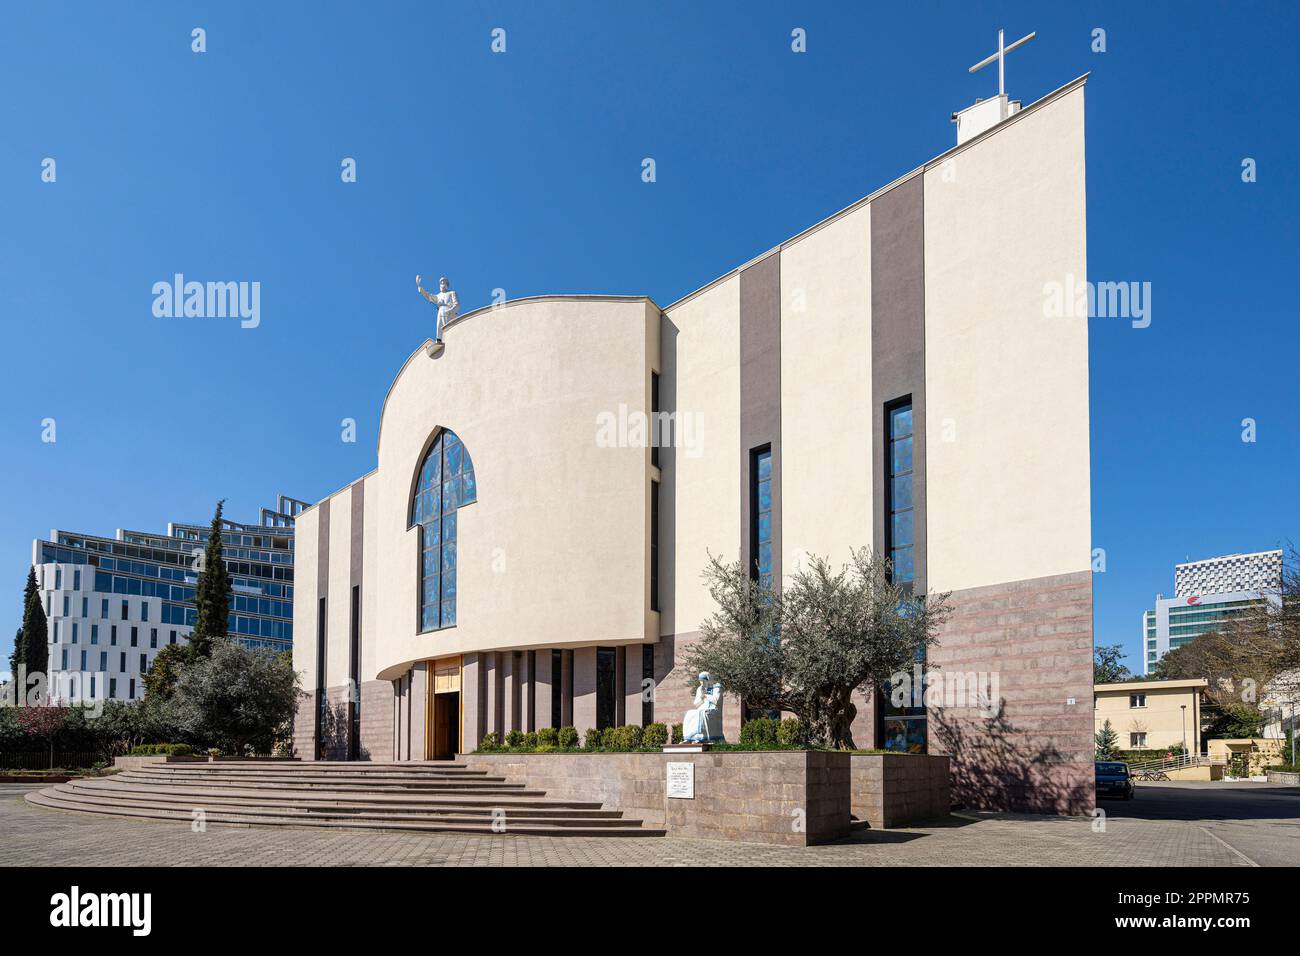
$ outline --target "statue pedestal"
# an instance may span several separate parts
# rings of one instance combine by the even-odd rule
[[[426,348],[426,354],[431,358],[437,358],[444,350],[445,346],[443,342],[431,340]]]
[[[668,744],[662,747],[662,752],[667,753],[701,753],[709,751],[713,742],[705,741],[699,741],[697,742],[687,742],[675,744]]]

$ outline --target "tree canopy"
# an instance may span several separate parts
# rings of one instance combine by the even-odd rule
[[[711,554],[704,576],[717,609],[701,626],[701,638],[682,655],[692,681],[698,672],[707,671],[752,708],[787,711],[803,719],[812,741],[840,749],[855,749],[850,726],[857,712],[851,696],[858,688],[875,689],[923,659],[948,613],[947,594],[914,597],[907,586],[893,581],[889,561],[863,549],[853,551],[851,562],[835,570],[827,560],[814,554],[781,592],[760,587],[739,562],[727,564]]]

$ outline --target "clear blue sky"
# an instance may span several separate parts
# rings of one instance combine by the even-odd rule
[[[372,468],[378,407],[399,363],[431,328],[432,312],[413,292],[413,274],[451,275],[466,309],[485,304],[496,286],[511,296],[571,292],[646,293],[664,305],[947,149],[955,138],[949,113],[997,90],[994,71],[965,72],[994,47],[997,27],[1039,38],[1008,58],[1008,92],[1028,102],[1087,71],[1089,277],[1153,282],[1151,328],[1098,319],[1091,332],[1093,543],[1107,550],[1108,570],[1096,577],[1096,642],[1123,642],[1139,667],[1138,617],[1157,591],[1170,592],[1175,561],[1298,541],[1297,258],[1297,4],[1110,3],[1079,11],[1020,3],[356,3],[222,3],[7,4],[1,16],[0,292],[5,324],[0,425],[0,653],[8,656],[32,539],[57,528],[111,534],[115,528],[162,529],[168,520],[205,521],[221,496],[232,518],[249,520],[279,492],[315,500]],[[191,278],[261,282],[261,325],[153,318],[151,286],[179,271]],[[338,440],[342,417],[360,423],[355,445]],[[357,159],[358,183],[340,183],[342,158]],[[807,29],[808,53],[790,52],[792,28]],[[1258,160],[1258,183],[1241,183],[1242,158]],[[657,159],[658,183],[641,183],[641,159]],[[490,53],[492,28],[507,30],[506,54]],[[191,53],[192,28],[207,29],[207,53]],[[41,419],[57,420],[57,443],[41,443]],[[1258,442],[1240,441],[1242,418],[1258,421]],[[43,158],[57,160],[57,183],[40,182]],[[1091,52],[1093,28],[1106,29],[1107,53]]]

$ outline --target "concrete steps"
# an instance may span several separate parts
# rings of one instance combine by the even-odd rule
[[[257,761],[149,765],[108,777],[76,779],[24,795],[28,802],[51,809],[125,817],[192,822],[200,810],[206,823],[252,826],[287,826],[408,832],[451,832],[499,835],[524,834],[559,836],[658,836],[663,834],[596,802],[550,799],[541,791],[453,763],[393,764],[258,763]]]

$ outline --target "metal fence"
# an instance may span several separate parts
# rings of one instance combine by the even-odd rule
[[[56,748],[51,756],[50,750],[38,751],[0,751],[0,770],[43,770],[51,768],[70,769],[87,769],[98,763],[108,762],[102,753],[91,751],[72,751],[60,750]]]

